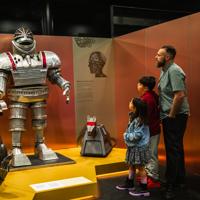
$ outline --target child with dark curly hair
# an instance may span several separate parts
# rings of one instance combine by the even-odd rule
[[[158,152],[158,148],[160,137],[161,128],[160,121],[159,99],[159,98],[155,91],[154,90],[155,84],[156,86],[156,81],[155,77],[151,76],[144,76],[139,79],[137,86],[137,89],[141,99],[147,104],[148,116],[148,123],[150,131],[150,142],[151,154],[151,158],[149,162],[145,167],[147,173],[148,179],[148,188],[156,188],[160,187],[159,176],[159,167]]]

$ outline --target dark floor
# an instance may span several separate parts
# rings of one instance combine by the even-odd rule
[[[154,189],[150,190],[151,195],[149,196],[151,197],[133,197],[128,194],[128,191],[119,191],[114,187],[117,185],[123,183],[126,177],[127,176],[119,176],[117,177],[98,179],[98,182],[100,194],[99,200],[131,200],[135,199],[146,200],[146,199],[151,200],[162,200],[163,198],[163,193],[164,193],[163,189]],[[176,200],[200,200],[200,175],[198,174],[195,174],[191,175],[187,175],[187,189],[183,190],[178,190],[176,193]],[[164,169],[165,168],[161,168],[161,172],[163,175]]]

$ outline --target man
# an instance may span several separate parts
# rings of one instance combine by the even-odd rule
[[[158,88],[160,97],[160,112],[163,128],[164,139],[166,151],[166,176],[167,186],[165,195],[165,199],[174,199],[175,196],[174,191],[175,187],[183,186],[185,183],[185,165],[184,156],[183,139],[189,113],[189,106],[186,95],[185,74],[183,70],[175,63],[174,64],[174,59],[176,55],[176,50],[173,46],[165,45],[159,49],[155,57],[156,61],[156,66],[161,69],[160,79],[158,84]]]

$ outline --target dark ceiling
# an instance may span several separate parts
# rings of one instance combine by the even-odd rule
[[[173,19],[188,15],[200,11],[200,0],[163,0],[165,1],[157,0],[98,0],[69,0],[35,0],[33,1],[25,0],[10,2],[12,1],[7,1],[1,2],[0,21],[0,33],[14,33],[17,28],[23,25],[31,28],[34,34],[53,35],[81,36],[90,37],[113,37],[125,34],[131,32],[157,24]]]

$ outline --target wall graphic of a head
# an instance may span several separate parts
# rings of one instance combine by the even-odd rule
[[[95,74],[95,77],[106,77],[106,76],[103,72],[103,67],[104,67],[106,63],[106,59],[105,55],[101,52],[99,51],[95,51],[90,54],[88,65],[90,70],[90,73]]]

